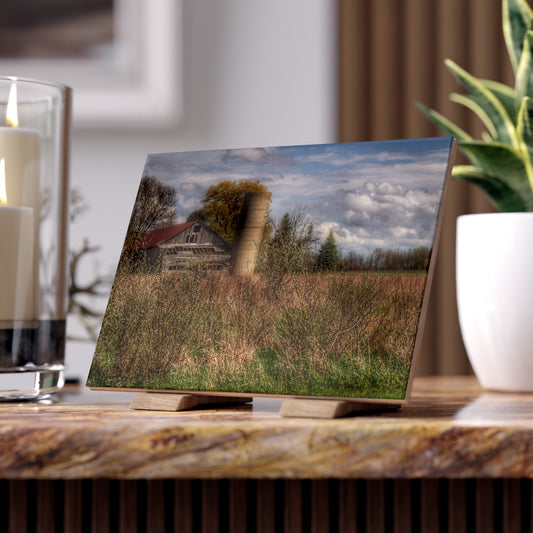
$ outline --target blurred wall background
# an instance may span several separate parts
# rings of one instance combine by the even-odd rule
[[[71,226],[71,249],[80,251],[86,238],[99,249],[82,257],[78,271],[80,285],[102,276],[112,279],[147,154],[157,152],[348,141],[364,141],[439,135],[413,104],[417,99],[440,111],[475,135],[481,128],[469,112],[448,101],[448,94],[457,87],[442,63],[449,56],[475,75],[510,82],[512,78],[501,33],[501,0],[279,0],[175,0],[180,12],[172,27],[180,46],[168,51],[180,72],[181,117],[171,126],[143,128],[106,127],[86,129],[75,123],[72,144],[71,180],[88,209]],[[455,308],[454,266],[455,220],[458,214],[490,210],[490,204],[470,186],[452,182],[445,215],[445,225],[419,374],[470,373],[460,335]],[[67,350],[68,373],[85,379],[95,343],[70,341]],[[54,28],[53,35],[63,51],[73,37]],[[34,0],[6,0],[16,15]],[[102,298],[90,305],[104,311],[108,286]],[[73,335],[79,334],[79,327],[73,319],[68,326]]]

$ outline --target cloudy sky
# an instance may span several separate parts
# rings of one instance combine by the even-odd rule
[[[276,221],[296,207],[305,207],[318,237],[322,241],[332,229],[343,254],[352,251],[367,254],[377,247],[396,249],[406,249],[422,245],[431,247],[451,143],[450,138],[431,138],[427,139],[264,148],[157,154],[149,154],[143,176],[153,176],[176,189],[179,221],[184,220],[192,210],[201,207],[201,200],[209,185],[226,180],[260,180],[272,194],[271,216]]]

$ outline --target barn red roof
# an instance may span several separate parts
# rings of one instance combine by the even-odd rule
[[[148,249],[156,246],[168,240],[182,232],[197,222],[198,221],[193,221],[162,228],[156,229],[152,231],[139,240],[131,249]]]

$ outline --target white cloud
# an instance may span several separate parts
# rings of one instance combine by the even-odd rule
[[[333,230],[343,250],[368,253],[376,247],[401,248],[431,244],[448,154],[445,140],[430,140],[421,144],[414,141],[397,141],[377,143],[360,143],[304,147],[262,148],[169,154],[159,154],[149,157],[144,174],[151,174],[177,188],[179,216],[199,207],[206,189],[211,184],[226,180],[261,180],[272,193],[272,217],[279,218],[299,204],[305,206],[319,238],[324,240],[329,230]]]

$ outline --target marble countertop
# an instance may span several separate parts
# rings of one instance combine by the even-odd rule
[[[437,378],[418,378],[415,382],[411,401],[400,410],[331,420],[283,418],[277,414],[283,400],[258,398],[250,405],[218,409],[198,409],[181,413],[129,410],[132,393],[92,391],[68,387],[52,403],[0,403],[0,477],[12,479],[148,478],[279,478],[306,479],[329,478],[416,478],[425,477],[471,478],[533,477],[533,395],[513,394],[483,391],[472,377],[441,377]]]

